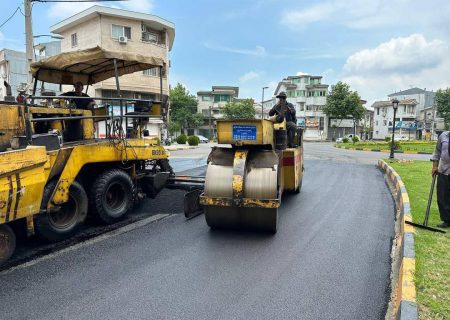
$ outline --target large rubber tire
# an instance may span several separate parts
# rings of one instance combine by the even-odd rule
[[[87,215],[88,207],[88,197],[82,185],[78,182],[74,180],[69,189],[69,201],[57,206],[54,211],[36,215],[34,221],[36,234],[42,239],[51,242],[61,241],[70,237],[75,234],[80,224],[83,223]],[[45,186],[41,209],[45,210],[55,188],[58,180],[52,180]]]
[[[125,171],[118,169],[111,169],[103,173],[97,178],[92,186],[91,193],[91,198],[92,207],[98,219],[105,224],[111,224],[118,221],[124,217],[132,206],[134,202],[135,191],[135,187],[131,178]]]
[[[0,226],[0,266],[4,263],[11,257],[14,252],[16,245],[16,237],[14,232],[8,225],[4,224],[3,224],[1,225]]]

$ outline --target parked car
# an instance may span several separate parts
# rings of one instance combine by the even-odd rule
[[[200,139],[200,143],[208,143],[209,141],[209,139],[201,135],[198,135],[196,136]]]

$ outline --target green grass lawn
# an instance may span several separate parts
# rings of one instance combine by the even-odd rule
[[[427,142],[425,141],[399,141],[400,145],[400,149],[398,150],[407,151],[423,152],[432,153],[434,150],[436,145],[436,141]],[[386,150],[390,150],[388,142],[381,141],[371,142],[361,141],[363,142],[358,142],[354,144],[352,142],[346,143],[338,143],[337,146],[343,147],[367,149]]]
[[[450,319],[450,229],[447,229],[447,234],[438,233],[416,228],[415,233],[416,271],[415,277],[420,319]],[[431,172],[432,163],[428,161],[400,162],[387,160],[388,164],[392,166],[401,177],[405,185],[410,199],[413,221],[417,223],[423,223],[432,179]],[[435,191],[429,219],[429,226],[435,226],[440,222],[439,213],[436,202],[436,191]]]

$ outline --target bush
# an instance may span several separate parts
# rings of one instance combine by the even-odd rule
[[[353,144],[356,144],[354,143],[359,142],[360,139],[359,136],[353,136],[352,139]]]
[[[389,142],[393,139],[389,136],[385,136],[384,140],[387,142]]]
[[[189,136],[187,139],[188,144],[191,146],[196,146],[198,145],[200,141],[199,137],[198,137],[194,135],[193,136]]]
[[[344,137],[342,140],[343,143],[348,143],[349,142],[349,138],[348,137]]]
[[[179,144],[186,144],[187,138],[188,137],[184,134],[182,134],[176,138],[176,142]]]
[[[394,141],[394,150],[398,150],[401,149],[401,146],[399,141]],[[392,148],[392,141],[389,141],[389,148]]]

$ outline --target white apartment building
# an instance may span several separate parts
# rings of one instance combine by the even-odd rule
[[[395,128],[395,139],[403,140],[412,139],[410,140],[416,139],[417,121],[416,123],[417,101],[414,99],[399,100],[399,102],[395,120],[396,121]],[[374,110],[374,126],[373,139],[385,139],[385,137],[392,134],[392,130],[394,115],[394,110],[392,100],[386,101],[376,101],[372,106]]]
[[[421,139],[426,136],[431,135],[433,139],[437,139],[437,137],[444,129],[444,124],[443,119],[438,117],[434,104],[435,100],[435,92],[415,87],[388,95],[389,101],[378,101],[373,104],[375,113],[374,118],[374,139],[384,139],[385,135],[392,134],[392,120],[386,119],[388,117],[392,117],[393,110],[391,100],[396,99],[400,101],[397,113],[396,122],[400,121],[396,126],[396,137],[407,139]]]
[[[154,15],[100,6],[95,5],[50,27],[50,32],[60,35],[64,38],[61,42],[61,52],[80,50],[98,46],[104,49],[119,52],[135,53],[164,59],[162,94],[169,95],[169,53],[173,45],[175,34],[175,27],[173,23]],[[120,77],[120,86],[122,97],[126,98],[160,100],[160,76],[157,68],[147,70],[126,75]],[[89,89],[88,94],[92,96],[108,98],[117,96],[115,79],[111,78],[93,85]],[[159,132],[163,121],[155,120],[149,129],[151,135],[159,136]],[[114,111],[118,106],[113,106]],[[71,90],[69,87],[64,89]]]
[[[299,75],[297,76],[289,76],[281,81],[278,85],[275,91],[275,96],[284,91],[287,96],[287,101],[291,103],[295,106],[297,117],[297,124],[305,129],[304,136],[305,139],[319,140],[323,140],[327,139],[328,129],[327,125],[328,121],[326,116],[323,112],[323,107],[326,103],[326,97],[328,93],[328,84],[321,84],[322,76]]]
[[[229,102],[238,101],[239,87],[229,86],[212,86],[212,91],[197,91],[197,98],[198,103],[197,108],[197,112],[203,114],[205,121],[203,125],[197,129],[198,132],[192,132],[192,134],[197,134],[203,135],[211,139],[214,135],[215,120],[223,118],[222,108]],[[211,130],[211,136],[209,135]]]

